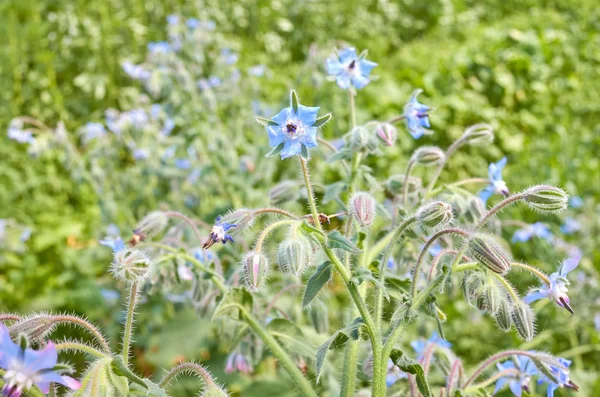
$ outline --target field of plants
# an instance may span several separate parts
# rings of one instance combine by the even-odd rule
[[[34,396],[278,396],[535,397],[600,396],[600,100],[600,9],[593,0],[436,0],[432,1],[204,0],[109,0],[95,1],[7,0],[0,2],[0,230],[0,396]]]

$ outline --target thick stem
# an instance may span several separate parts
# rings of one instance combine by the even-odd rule
[[[547,285],[550,285],[550,281],[547,275],[542,272],[536,268],[532,266],[526,264],[513,262],[512,264],[511,262],[511,268],[514,267],[518,267],[523,269],[531,273],[536,276],[543,282]]]
[[[313,389],[311,385],[290,357],[274,338],[251,314],[247,312],[245,308],[240,307],[240,311],[244,319],[250,327],[261,339],[279,361],[299,388],[304,396],[318,397],[316,393]]]
[[[130,295],[129,297],[127,314],[124,331],[122,346],[122,355],[125,365],[127,365],[129,361],[129,357],[131,340],[133,329],[133,325],[135,309],[137,303],[138,293],[138,283],[132,283],[130,290]]]
[[[345,351],[343,373],[341,383],[341,390],[340,397],[354,397],[355,393],[357,368],[358,354],[358,349],[359,345],[358,341],[348,341]]]
[[[89,331],[99,343],[104,351],[107,353],[111,353],[110,347],[107,341],[96,327],[87,321],[83,319],[76,316],[66,315],[52,315],[51,318],[53,322],[60,323],[72,323],[77,325]]]
[[[511,196],[502,201],[488,211],[475,227],[474,230],[475,231],[481,228],[491,217],[502,209],[518,201],[523,199],[527,195],[520,193]]]
[[[198,364],[191,362],[186,362],[177,365],[170,370],[164,377],[159,384],[159,387],[166,388],[172,380],[182,373],[188,372],[192,372],[198,376],[202,379],[206,386],[214,386],[214,381],[211,376],[209,372],[202,366]]]
[[[460,360],[456,359],[453,364],[449,375],[447,381],[446,385],[446,389],[447,397],[452,397],[452,393],[455,381],[455,376],[459,376],[456,380],[457,385],[460,386],[460,379],[462,371],[462,364]]]
[[[302,157],[298,156],[304,180],[307,193],[308,201],[312,216],[315,221],[315,226],[318,230],[323,231],[322,227],[319,221],[318,211],[317,209],[309,173],[306,161]]]

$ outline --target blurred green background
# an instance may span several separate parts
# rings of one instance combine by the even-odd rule
[[[240,202],[245,206],[260,205],[265,190],[276,180],[297,177],[292,164],[261,166],[267,140],[251,118],[254,100],[273,110],[283,103],[290,88],[297,88],[304,104],[314,104],[334,113],[334,120],[323,134],[335,140],[348,130],[347,96],[326,79],[322,64],[335,45],[349,44],[369,51],[369,59],[379,63],[374,72],[379,78],[358,94],[358,121],[384,120],[400,113],[413,88],[424,88],[423,101],[436,108],[431,118],[435,134],[416,143],[401,127],[399,143],[386,156],[371,160],[371,166],[382,168],[381,178],[404,171],[410,151],[421,144],[448,146],[470,123],[489,122],[496,128],[494,147],[467,149],[451,161],[452,172],[443,174],[444,181],[487,174],[487,164],[507,154],[509,163],[504,176],[510,188],[517,191],[534,183],[558,184],[586,202],[580,213],[583,231],[570,239],[584,250],[586,275],[598,275],[600,169],[600,8],[595,0],[545,1],[526,0],[340,1],[207,1],[111,0],[95,1],[5,0],[0,3],[0,143],[0,219],[11,220],[0,250],[0,309],[4,311],[60,310],[81,313],[98,322],[113,339],[118,336],[121,304],[102,298],[102,291],[116,289],[106,272],[111,254],[96,242],[114,222],[126,233],[148,210],[177,207],[183,203],[166,182],[150,192],[129,173],[126,182],[109,180],[103,189],[124,187],[117,209],[106,214],[101,207],[98,190],[74,177],[64,154],[32,157],[26,146],[9,139],[5,133],[13,117],[29,115],[54,128],[62,120],[78,151],[87,156],[77,131],[89,121],[102,121],[106,108],[129,110],[144,90],[121,69],[124,59],[140,63],[147,57],[148,43],[167,39],[167,15],[178,15],[215,21],[220,43],[240,54],[236,67],[243,71],[255,65],[264,65],[267,71],[259,83],[244,78],[225,94],[228,107],[219,111],[225,125],[215,128],[209,120],[192,122],[201,108],[181,108],[176,131],[188,142],[196,136],[245,139],[228,155],[236,166],[207,168],[208,177],[243,178],[239,164],[246,155],[270,176],[253,178],[253,190],[236,197],[221,194],[220,200],[203,199],[187,210],[210,224],[215,215]],[[148,324],[139,330],[137,367],[147,374],[180,358],[177,346],[159,350],[174,334],[188,329],[195,336],[185,354],[211,361],[220,369],[223,357],[206,324],[187,309],[155,297],[143,303],[139,322]],[[596,345],[600,342],[592,320],[600,301],[580,302],[582,320],[569,324],[569,318],[557,310],[539,322],[542,332],[552,320],[556,330],[534,346],[558,353],[582,345]],[[489,332],[509,346],[518,340],[498,333],[489,321],[466,331],[456,350],[471,364],[494,350],[474,342]],[[576,370],[593,384],[600,364],[600,355],[592,349],[577,355]],[[553,247],[537,244],[517,251],[521,257],[561,259],[546,253]],[[511,213],[533,223],[539,216],[514,208]],[[111,164],[117,172],[135,167],[121,158]],[[30,228],[32,237],[22,242],[15,236]],[[197,125],[195,134],[184,126]],[[261,149],[247,148],[249,144],[262,145]]]

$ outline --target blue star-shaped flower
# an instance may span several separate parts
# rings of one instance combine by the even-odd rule
[[[574,312],[570,305],[570,301],[567,294],[569,282],[566,277],[568,273],[577,267],[581,258],[581,254],[577,254],[566,259],[560,267],[558,271],[551,274],[549,277],[550,285],[545,284],[529,293],[523,300],[524,302],[528,304],[540,299],[547,298],[554,300],[560,307],[563,307],[573,314]]]
[[[416,89],[413,93],[409,101],[404,108],[404,116],[408,130],[415,140],[426,134],[432,133],[426,129],[431,127],[428,116],[429,106],[420,103],[417,99],[417,96],[423,91],[420,89]]]
[[[502,175],[502,171],[505,166],[508,158],[504,157],[496,163],[490,163],[488,170],[488,175],[490,183],[487,187],[480,192],[479,195],[481,199],[485,204],[490,197],[494,194],[501,194],[504,196],[509,196],[509,190],[506,184],[503,180]]]
[[[377,66],[377,63],[365,59],[358,55],[355,48],[346,48],[339,52],[338,56],[327,59],[326,64],[328,74],[334,76],[339,87],[343,89],[349,89],[351,85],[358,89],[365,87],[370,81],[369,76],[373,68]]]
[[[516,362],[512,361],[505,361],[507,362],[497,364],[498,371],[507,374],[499,378],[496,382],[494,393],[495,394],[508,383],[511,392],[517,397],[521,397],[524,389],[529,394],[529,387],[532,376],[537,374],[537,369],[529,357],[522,356],[518,356]]]
[[[555,366],[550,366],[550,371],[554,376],[557,382],[555,382],[543,374],[538,381],[538,384],[548,383],[547,392],[547,397],[553,397],[556,390],[561,387],[569,388],[578,391],[578,386],[570,380],[568,367],[571,365],[571,361],[562,358],[558,358],[559,363],[566,368],[562,368]]]
[[[234,241],[232,236],[228,232],[237,226],[237,224],[233,224],[226,222],[221,222],[221,217],[217,217],[215,225],[212,228],[207,241],[203,245],[202,249],[208,249],[214,244],[218,242],[225,244],[229,241],[233,243]]]

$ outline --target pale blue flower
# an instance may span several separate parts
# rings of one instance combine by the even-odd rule
[[[565,368],[563,368],[556,366],[550,366],[550,371],[556,380],[555,382],[546,376],[542,374],[539,379],[537,384],[541,384],[548,383],[546,397],[553,397],[555,391],[559,388],[568,388],[573,390],[578,391],[578,386],[570,380],[568,367],[571,365],[571,361],[562,358],[558,358],[559,363]]]
[[[569,217],[565,219],[565,223],[560,227],[561,232],[568,235],[573,234],[577,232],[581,229],[581,225],[580,222],[575,219],[571,217]]]
[[[108,236],[103,239],[104,240],[99,240],[99,244],[111,248],[114,253],[120,252],[121,250],[125,249],[125,245],[123,240],[119,237],[112,237]]]
[[[151,77],[151,73],[145,69],[141,65],[137,65],[128,61],[122,62],[123,71],[130,77],[136,80],[146,80]]]
[[[274,148],[283,144],[283,148],[280,153],[281,159],[289,158],[295,155],[301,154],[303,150],[308,153],[307,148],[312,148],[317,146],[317,140],[316,136],[317,128],[312,126],[316,123],[319,107],[308,107],[298,104],[296,111],[292,106],[283,109],[271,119],[275,125],[269,123],[266,127],[269,137],[269,145]]]
[[[503,363],[497,363],[497,368],[500,373],[506,371],[506,375],[501,377],[496,381],[494,395],[508,383],[510,391],[517,397],[521,397],[524,390],[529,394],[531,378],[538,373],[534,364],[529,357],[522,356],[518,356],[515,361],[510,360]]]
[[[85,141],[89,141],[100,138],[106,134],[105,128],[103,124],[95,122],[88,122],[83,128],[82,133],[83,131],[84,139]]]
[[[22,232],[20,236],[20,241],[23,243],[27,242],[30,238],[32,233],[32,229],[30,228],[25,228]]]
[[[190,29],[194,30],[195,29],[199,26],[200,22],[198,19],[194,18],[190,18],[186,20],[186,26]]]
[[[171,118],[166,118],[163,126],[161,129],[161,133],[165,135],[170,135],[173,130],[175,127],[175,121]]]
[[[408,377],[406,373],[402,371],[395,365],[391,359],[389,359],[388,363],[386,379],[386,385],[388,388],[395,384],[398,380],[402,379],[406,379]]]
[[[142,148],[136,148],[133,152],[133,156],[135,160],[143,160],[147,159],[150,155],[150,153],[148,149]]]
[[[170,25],[177,25],[179,22],[179,16],[177,15],[171,15],[167,16],[167,23]]]
[[[419,340],[411,342],[411,345],[417,354],[417,360],[421,360],[424,356],[427,350],[431,350],[437,348],[445,349],[449,349],[452,345],[447,341],[441,338],[437,332],[433,332],[431,337],[427,340]]]
[[[544,239],[551,241],[553,237],[551,232],[546,225],[540,222],[535,223],[527,226],[520,229],[515,232],[512,238],[512,242],[525,242],[530,240],[531,238],[536,237]]]
[[[358,89],[365,87],[370,81],[369,76],[373,68],[377,66],[377,63],[372,62],[357,55],[355,48],[350,47],[342,50],[337,56],[327,59],[326,64],[328,74],[334,76],[339,87],[343,89],[349,89],[351,85]]]
[[[223,61],[224,62],[229,65],[231,65],[237,62],[238,60],[238,54],[229,48],[225,48],[221,50],[221,57]]]
[[[531,291],[523,300],[527,304],[543,298],[548,298],[555,301],[560,307],[563,307],[573,314],[574,312],[570,305],[570,301],[567,294],[569,282],[567,278],[567,274],[578,266],[582,255],[576,255],[568,258],[564,261],[557,272],[552,273],[549,277],[550,285],[545,284]]]
[[[102,296],[105,302],[110,305],[115,305],[118,301],[120,298],[120,294],[119,292],[115,290],[102,288],[101,290],[100,288],[100,293]]]
[[[51,383],[58,383],[66,386],[73,390],[77,390],[82,385],[77,381],[71,377],[59,375],[54,369],[57,364],[58,355],[56,348],[52,342],[48,342],[43,350],[36,351],[30,348],[24,348],[15,343],[11,340],[9,332],[7,328],[4,324],[0,324],[0,366],[5,372],[3,378],[5,384],[2,389],[2,395],[6,397],[20,397],[23,392],[36,385],[44,395],[49,393]]]
[[[191,168],[191,164],[190,160],[186,159],[182,159],[180,158],[175,160],[175,166],[180,169],[185,170]]]
[[[173,49],[169,43],[165,41],[160,41],[158,42],[152,42],[148,43],[147,47],[149,51],[153,54],[158,54],[162,55],[170,53],[174,50]]]
[[[260,77],[264,76],[266,70],[266,66],[261,64],[260,65],[256,65],[249,68],[248,69],[248,73],[256,77]]]
[[[208,83],[210,87],[217,87],[221,85],[222,84],[222,80],[219,77],[215,76],[210,76],[208,79]]]
[[[31,144],[35,142],[35,139],[31,130],[23,129],[23,121],[19,119],[15,119],[10,122],[7,135],[9,138],[23,144]]]
[[[490,183],[488,186],[479,193],[479,196],[483,202],[485,204],[490,197],[494,194],[500,194],[506,197],[509,195],[509,190],[506,184],[503,180],[502,175],[502,171],[505,166],[508,158],[504,157],[496,163],[491,163],[488,168],[488,176]]]
[[[600,313],[596,313],[594,317],[594,324],[596,331],[600,332]]]
[[[418,95],[423,91],[420,89],[416,89],[413,93],[408,103],[405,105],[403,113],[409,133],[413,136],[414,139],[418,139],[424,135],[432,133],[429,131],[430,125],[428,113],[430,109],[429,106],[420,103],[417,99]]]

